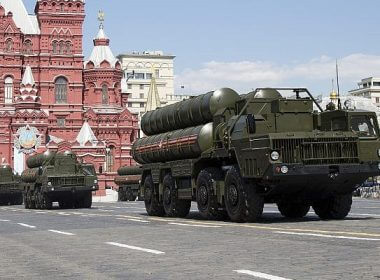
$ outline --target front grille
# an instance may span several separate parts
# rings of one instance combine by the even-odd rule
[[[309,138],[287,139],[272,139],[272,144],[273,150],[279,151],[281,155],[283,163],[302,163],[306,165],[338,164],[347,163],[359,163],[358,152],[358,147],[357,138],[349,137],[342,137],[340,138]]]
[[[54,177],[49,179],[53,186],[69,186],[84,185],[84,177]]]

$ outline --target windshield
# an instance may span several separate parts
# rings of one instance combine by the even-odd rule
[[[351,119],[351,130],[359,134],[359,136],[377,136],[377,133],[375,127],[375,122],[374,118],[369,116],[364,115],[360,116],[352,116]]]

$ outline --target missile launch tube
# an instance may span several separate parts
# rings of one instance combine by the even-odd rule
[[[220,109],[229,108],[234,108],[235,104],[240,98],[239,94],[229,88],[224,88],[211,92],[186,100],[151,111],[147,112],[142,118],[141,123],[141,127],[145,135],[149,136],[153,135],[200,125],[205,124],[212,121],[213,117]]]
[[[114,180],[114,182],[118,185],[134,184],[138,184],[139,183],[141,179],[141,175],[127,175],[123,176],[116,176]]]
[[[197,158],[205,151],[211,148],[213,144],[213,127],[212,123],[207,123],[209,124],[174,131],[147,137],[136,140],[132,149],[132,154],[135,161],[141,164],[170,161],[184,159]]]
[[[119,176],[134,175],[138,175],[142,174],[142,169],[140,167],[136,166],[123,166],[125,167],[120,167],[117,172]]]
[[[39,171],[39,168],[31,168],[33,169],[28,169],[23,172],[21,176],[21,180],[25,183],[34,183],[37,179]]]
[[[45,164],[51,160],[56,154],[57,153],[53,152],[48,151],[42,154],[39,154],[29,157],[26,162],[29,169],[30,168],[36,168],[41,166]]]

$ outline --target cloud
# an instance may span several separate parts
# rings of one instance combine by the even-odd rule
[[[213,61],[203,64],[200,69],[187,69],[175,77],[176,91],[180,92],[198,94],[222,87],[230,87],[244,93],[254,88],[270,86],[270,87],[289,86],[299,87],[304,86],[309,88],[314,91],[328,93],[331,89],[331,79],[335,78],[335,58],[326,56],[322,56],[303,63],[293,63],[281,65],[270,61],[251,61],[223,62]],[[355,88],[358,81],[363,78],[375,76],[380,76],[380,56],[362,54],[359,53],[346,56],[338,60],[339,68],[340,81],[343,91]],[[186,89],[180,89],[182,85]]]

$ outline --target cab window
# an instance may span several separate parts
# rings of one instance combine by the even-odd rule
[[[373,136],[377,136],[377,132],[375,127],[376,123],[373,117],[368,116],[364,115],[360,116],[361,115],[357,116],[352,116],[351,119],[351,130],[355,132],[360,136],[367,136],[371,137]]]
[[[346,131],[346,125],[347,119],[344,117],[340,117],[338,118],[333,118],[331,122],[331,130],[334,131]]]

